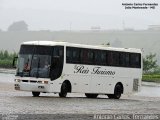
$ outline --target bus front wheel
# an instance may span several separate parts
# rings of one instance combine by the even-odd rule
[[[40,93],[41,92],[32,92],[33,97],[39,97]]]
[[[67,84],[64,82],[61,87],[61,92],[59,93],[59,97],[66,97],[67,95],[68,89],[67,88]]]
[[[98,94],[93,94],[85,93],[85,96],[88,98],[97,98]]]

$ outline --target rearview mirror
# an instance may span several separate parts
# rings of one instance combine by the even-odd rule
[[[15,68],[16,68],[16,66],[15,61],[17,64],[17,61],[18,57],[14,57],[13,60],[12,67]]]

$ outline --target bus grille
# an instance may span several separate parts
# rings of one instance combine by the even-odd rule
[[[138,79],[134,79],[133,84],[133,91],[138,91]]]

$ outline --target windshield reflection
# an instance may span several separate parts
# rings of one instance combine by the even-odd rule
[[[50,67],[51,61],[51,57],[48,55],[32,55],[34,56],[30,55],[19,55],[18,63],[17,76],[30,77],[35,77],[48,78],[49,76]]]
[[[62,71],[63,69],[64,49],[62,46],[50,46],[32,45],[21,45],[21,46],[18,58],[17,70],[16,74],[17,76],[26,77],[46,78],[50,78],[52,80],[54,80],[61,76]],[[57,62],[56,66],[54,62],[55,61]],[[54,58],[58,57],[58,59],[57,60]],[[52,58],[52,63],[51,61]]]

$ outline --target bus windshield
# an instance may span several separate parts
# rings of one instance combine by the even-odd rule
[[[17,71],[16,75],[18,76],[25,77],[35,77],[39,78],[37,77],[44,78],[49,78],[49,77],[51,62],[52,49],[54,49],[50,46],[43,46],[27,45],[22,45],[20,50],[19,55],[18,62]]]

